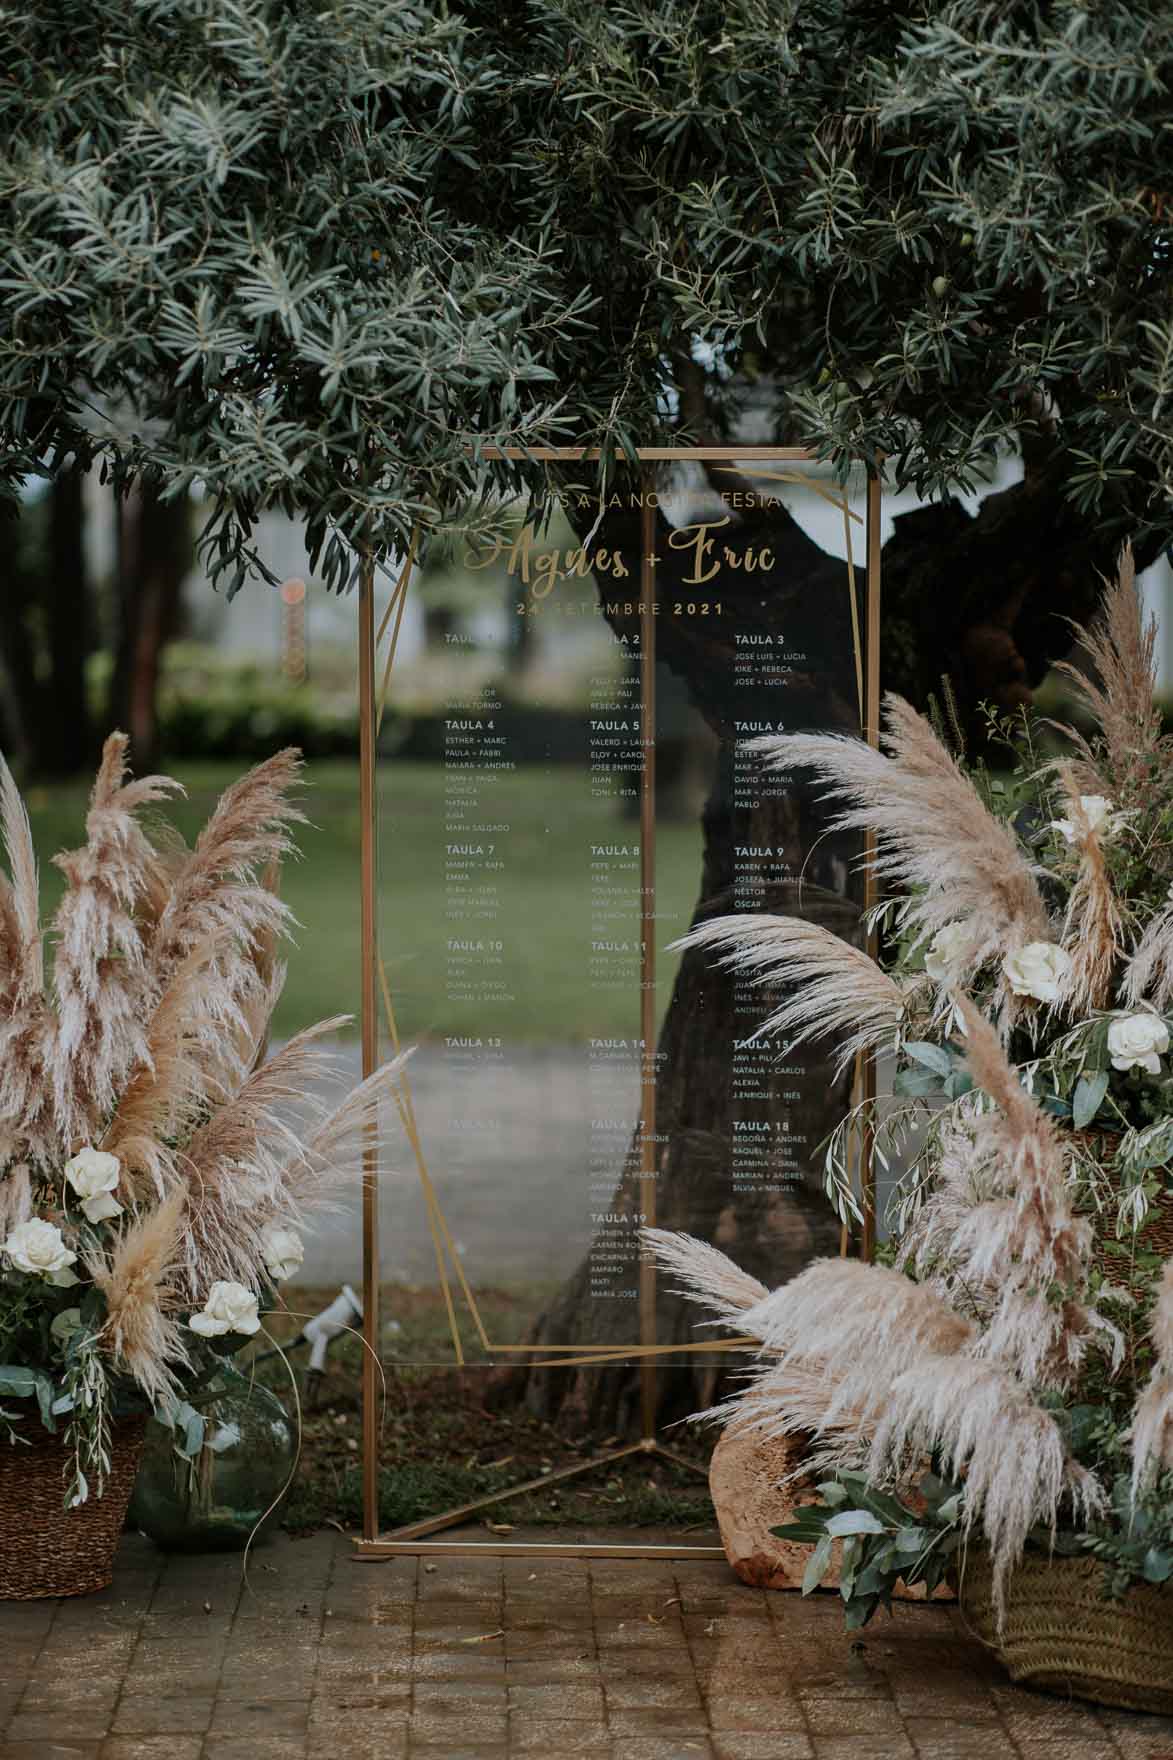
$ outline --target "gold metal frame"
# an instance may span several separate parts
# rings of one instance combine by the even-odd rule
[[[639,1440],[380,1536],[378,1523],[380,1283],[377,1155],[373,1143],[364,1159],[362,1206],[364,1267],[363,1468],[363,1535],[355,1555],[366,1562],[401,1555],[631,1558],[724,1557],[720,1546],[437,1542],[426,1538],[501,1502],[605,1468],[637,1455],[653,1456],[699,1472],[694,1463],[662,1443],[655,1432],[656,1359],[666,1353],[756,1348],[755,1341],[734,1339],[695,1346],[659,1345],[656,1340],[656,1269],[648,1259],[641,1262],[639,1276],[640,1343],[628,1346],[501,1346],[489,1340],[427,1172],[406,1077],[396,1103],[417,1159],[456,1351],[456,1367],[465,1362],[443,1258],[449,1251],[481,1343],[487,1349],[527,1354],[538,1369],[639,1359],[641,1388],[641,1435]],[[359,588],[360,806],[361,818],[362,1044],[364,1077],[377,1067],[380,993],[393,1044],[399,1046],[391,994],[379,952],[376,912],[377,828],[376,747],[416,547],[414,539],[382,630],[396,614],[380,696],[375,682],[380,630],[375,629],[374,568],[368,555],[361,557]],[[639,1181],[642,1212],[655,1221],[656,1189],[655,975],[654,508],[645,494],[641,518],[641,875],[641,1124]],[[865,640],[855,622],[857,671],[864,735],[875,746],[879,735],[880,519],[881,484],[878,470],[870,470],[867,483]],[[714,462],[809,463],[817,456],[807,449],[789,447],[641,447],[636,454],[641,465],[689,459]],[[861,1140],[862,1254],[871,1259],[875,1240],[875,1190],[870,1133]],[[598,448],[503,449],[486,446],[480,457],[571,462],[599,458]],[[866,1058],[860,1075],[865,1096],[875,1093],[875,1064]],[[865,884],[865,907],[875,902],[875,884],[869,864]],[[849,568],[852,563],[850,522],[845,508]],[[766,473],[788,481],[791,472]]]

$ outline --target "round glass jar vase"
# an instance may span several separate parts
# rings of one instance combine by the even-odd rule
[[[297,1449],[296,1431],[282,1402],[272,1391],[226,1362],[212,1380],[190,1397],[187,1408],[202,1422],[202,1436],[189,1456],[180,1451],[186,1435],[152,1418],[148,1424],[143,1457],[130,1507],[128,1523],[148,1535],[162,1550],[193,1552],[237,1550],[263,1539],[275,1520],[292,1475]]]

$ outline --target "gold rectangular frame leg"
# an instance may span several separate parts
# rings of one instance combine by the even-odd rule
[[[654,474],[644,468],[637,477],[641,493],[640,712],[640,895],[641,971],[640,976],[641,1084],[640,1207],[646,1226],[656,1225],[658,1166],[656,1126],[657,1095],[656,1022],[656,855],[655,688],[656,626],[653,598],[656,587],[654,556],[655,514],[650,495]],[[648,1256],[641,1253],[639,1268],[639,1329],[642,1349],[657,1344],[657,1270]],[[646,1444],[654,1439],[657,1413],[657,1377],[655,1359],[647,1358],[640,1365],[642,1438]]]
[[[361,991],[362,1070],[364,1079],[378,1068],[377,929],[376,908],[377,810],[375,764],[376,738],[374,568],[369,552],[360,560],[359,617],[361,943],[363,965]],[[368,1143],[363,1156],[362,1211],[363,1259],[363,1329],[362,1400],[363,1533],[367,1541],[379,1533],[380,1326],[379,1321],[378,1155],[374,1143]]]
[[[878,467],[868,471],[866,502],[866,557],[865,738],[872,747],[879,747],[881,702],[880,659],[881,476]],[[876,1246],[876,1188],[874,1150],[874,1130],[869,1113],[862,1137],[861,1170],[863,1222],[861,1241],[861,1258],[868,1263],[874,1262]],[[875,832],[865,833],[865,910],[870,911],[877,901],[878,890],[874,867],[876,852]],[[877,1091],[877,1068],[874,1050],[864,1057],[863,1077],[864,1099],[874,1103]],[[878,934],[873,930],[868,939],[868,953],[878,959]]]

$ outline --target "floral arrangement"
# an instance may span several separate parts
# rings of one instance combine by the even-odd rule
[[[20,1445],[34,1423],[65,1432],[69,1505],[101,1493],[110,1470],[112,1423],[119,1415],[153,1409],[185,1434],[183,1396],[258,1330],[277,1285],[301,1264],[303,1219],[339,1182],[356,1181],[396,1064],[386,1066],[332,1109],[315,1096],[335,1073],[319,1042],[344,1021],[324,1020],[266,1057],[268,1025],[286,973],[276,951],[292,920],[277,891],[280,864],[291,849],[300,756],[285,750],[228,788],[193,848],[186,849],[169,827],[144,825],[145,811],[182,790],[167,777],[128,778],[126,737],[115,733],[107,742],[89,805],[84,846],[54,858],[66,886],[51,926],[49,962],[41,924],[37,868],[27,813],[7,767],[0,761],[0,815],[10,871],[0,879],[0,1441]]]
[[[898,697],[887,698],[884,752],[845,737],[796,734],[755,742],[768,766],[814,770],[838,804],[836,824],[867,831],[885,895],[872,920],[890,951],[881,962],[810,922],[772,916],[728,916],[700,926],[687,939],[787,993],[762,1032],[838,1038],[842,1069],[862,1050],[894,1058],[895,1097],[856,1108],[827,1146],[827,1184],[844,1217],[859,1209],[850,1181],[852,1132],[870,1122],[881,1162],[906,1161],[892,1206],[891,1264],[822,1260],[773,1293],[702,1242],[649,1230],[649,1246],[721,1320],[759,1343],[761,1360],[747,1387],[710,1416],[742,1429],[810,1438],[804,1469],[825,1473],[822,1502],[786,1532],[797,1539],[844,1539],[843,1588],[855,1624],[889,1596],[896,1578],[937,1580],[954,1552],[978,1534],[991,1555],[997,1604],[1026,1545],[1095,1553],[1105,1560],[1109,1590],[1173,1578],[1173,1264],[1160,1237],[1173,1216],[1173,885],[1173,748],[1154,704],[1153,627],[1144,628],[1128,553],[1093,630],[1081,632],[1092,676],[1067,669],[1094,731],[1058,730],[1064,755],[1040,755],[1038,726],[996,728],[1013,746],[1005,773],[961,764],[937,728]]]

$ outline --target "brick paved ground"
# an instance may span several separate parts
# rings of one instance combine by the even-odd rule
[[[947,1608],[907,1608],[872,1625],[855,1648],[843,1632],[837,1598],[765,1594],[739,1586],[721,1563],[449,1560],[355,1564],[346,1538],[332,1532],[306,1541],[282,1540],[254,1555],[250,1591],[241,1589],[239,1558],[163,1560],[145,1541],[126,1539],[112,1591],[82,1601],[0,1606],[0,1760],[397,1760],[406,1756],[549,1760],[918,1760],[1173,1760],[1173,1721],[1110,1713],[1012,1689]]]

